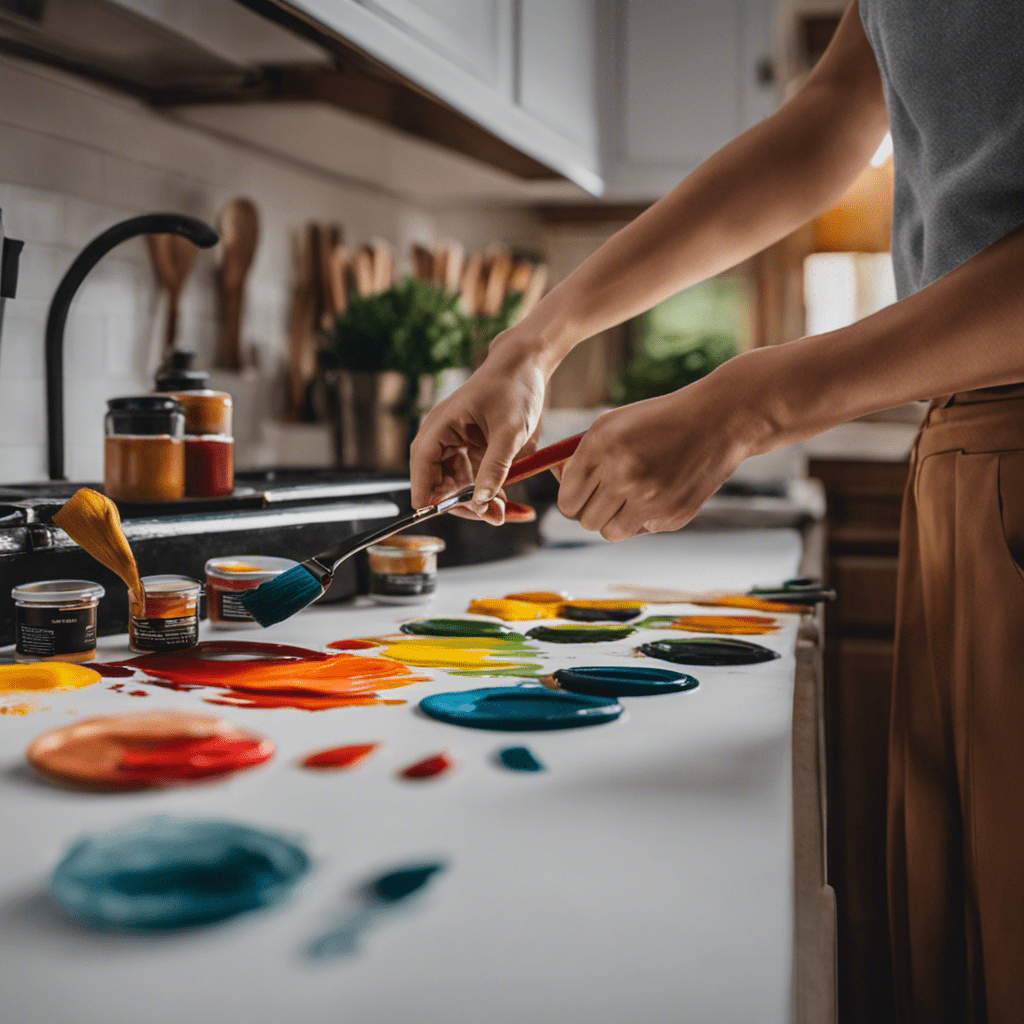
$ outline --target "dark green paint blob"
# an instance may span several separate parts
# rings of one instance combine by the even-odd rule
[[[374,880],[370,886],[370,891],[377,899],[389,903],[397,902],[415,893],[429,882],[435,874],[445,870],[446,864],[439,862],[412,866],[388,873]]]
[[[541,625],[529,630],[527,634],[530,638],[552,643],[573,644],[614,641],[624,639],[634,632],[633,626],[597,625]]]
[[[419,706],[429,716],[441,721],[473,728],[513,731],[531,731],[576,728],[604,724],[622,715],[623,707],[613,699],[550,690],[538,684],[525,684],[517,687],[497,687],[436,694],[424,698]]]
[[[72,846],[53,873],[50,884],[53,895],[64,906],[97,926],[129,929],[164,930],[202,925],[281,902],[310,868],[309,856],[287,836],[228,821],[155,816],[82,838]]]
[[[541,772],[547,770],[544,766],[527,747],[518,746],[505,748],[499,751],[497,756],[500,764],[512,771],[527,772]]]
[[[781,657],[778,653],[764,646],[740,639],[707,637],[701,638],[658,640],[643,644],[638,648],[641,653],[663,660],[688,665],[731,666],[757,664],[771,661]]]
[[[553,677],[560,687],[573,692],[612,697],[658,695],[695,689],[699,682],[693,676],[670,670],[643,666],[624,665],[620,666],[566,668],[555,671]]]
[[[523,636],[501,623],[475,619],[447,618],[431,618],[404,623],[400,628],[402,633],[440,637],[465,638],[479,637],[490,638],[501,638],[509,640],[522,640]]]
[[[570,603],[562,606],[559,614],[561,618],[578,622],[627,622],[636,618],[642,613],[640,608],[609,608],[591,607],[583,605],[574,605]]]

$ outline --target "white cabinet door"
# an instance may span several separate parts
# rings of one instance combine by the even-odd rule
[[[519,39],[518,100],[523,109],[568,139],[588,149],[597,149],[596,83],[595,78],[597,37],[596,0],[519,0]]]
[[[511,64],[510,28],[511,22],[511,0],[359,0],[362,4],[398,26],[447,59],[460,66],[491,87],[503,92],[508,81]]]
[[[617,77],[616,94],[606,113],[606,151],[610,168],[609,191],[625,196],[656,196],[670,190],[684,175],[766,113],[772,106],[774,88],[757,82],[759,64],[772,52],[772,29],[776,0],[687,0],[678,3],[661,0],[616,0],[616,15],[612,29],[612,58]]]

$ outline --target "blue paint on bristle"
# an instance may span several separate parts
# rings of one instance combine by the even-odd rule
[[[279,576],[241,594],[241,603],[260,626],[265,627],[284,621],[313,602],[323,594],[323,587],[313,574],[300,564],[289,569]]]

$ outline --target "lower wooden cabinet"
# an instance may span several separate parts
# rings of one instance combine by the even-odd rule
[[[908,468],[906,463],[824,460],[811,462],[810,475],[821,480],[826,488],[828,541],[827,576],[838,598],[826,611],[825,668],[825,703],[828,773],[828,876],[837,898],[839,973],[839,1019],[842,1024],[885,1024],[894,1018],[887,911],[886,866],[887,755],[892,676],[900,509]]]

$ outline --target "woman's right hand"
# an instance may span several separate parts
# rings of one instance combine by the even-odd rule
[[[431,410],[422,423],[411,449],[412,503],[417,508],[432,504],[475,481],[474,501],[458,510],[500,526],[504,519],[504,502],[501,488],[512,462],[535,448],[547,379],[532,347],[520,343],[513,330],[495,340],[485,360],[465,384]]]

